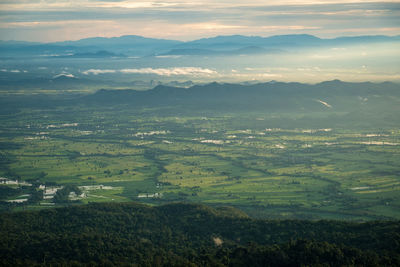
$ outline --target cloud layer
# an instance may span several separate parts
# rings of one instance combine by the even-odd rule
[[[82,72],[82,74],[88,75],[92,74],[95,75],[112,73],[135,74],[153,74],[161,76],[176,76],[180,75],[203,76],[210,76],[219,74],[215,71],[210,69],[194,67],[178,67],[174,68],[150,68],[128,69],[122,69],[118,70],[108,69],[90,69]]]
[[[100,36],[108,37],[133,34],[151,37],[186,40],[219,35],[239,34],[267,36],[277,34],[300,33],[307,33],[317,35],[321,37],[333,37],[345,35],[382,34],[391,35],[397,35],[400,31],[400,0],[382,1],[365,0],[359,2],[344,0],[317,1],[313,0],[272,0],[268,1],[254,0],[247,1],[231,0],[216,1],[206,0],[201,1],[177,0],[151,1],[132,1],[56,0],[2,0],[0,4],[0,38],[6,40],[11,39],[37,41],[53,41],[74,40],[87,37]]]

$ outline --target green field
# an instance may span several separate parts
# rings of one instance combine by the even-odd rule
[[[98,107],[81,105],[71,109],[67,107],[22,109],[16,114],[1,114],[0,149],[0,177],[23,180],[34,184],[91,186],[104,185],[103,189],[86,190],[84,196],[77,199],[84,203],[103,201],[140,201],[157,204],[173,201],[202,202],[212,205],[234,205],[254,217],[273,218],[348,219],[359,220],[382,219],[400,219],[400,129],[385,128],[381,129],[318,128],[318,123],[313,127],[285,128],[285,121],[308,120],[307,126],[312,126],[319,114],[237,113],[198,113],[185,111],[171,112],[166,108],[134,109],[124,106]],[[3,200],[13,200],[33,189],[25,189],[11,194],[1,196]],[[21,205],[25,208],[45,207],[40,202],[52,203],[50,199]],[[11,208],[20,209],[21,204]]]

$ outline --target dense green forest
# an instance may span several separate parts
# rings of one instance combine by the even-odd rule
[[[135,203],[97,203],[93,204],[35,211],[4,213],[0,215],[0,266],[24,266],[28,265],[45,266],[87,265],[124,266],[371,266],[400,266],[400,223],[396,221],[364,222],[366,223],[329,221],[277,220],[259,220],[250,218],[241,211],[225,207],[213,208],[201,205],[177,203],[153,207]]]

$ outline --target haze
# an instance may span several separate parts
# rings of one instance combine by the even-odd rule
[[[47,1],[6,0],[0,2],[0,40],[17,40],[47,42],[74,40],[90,37],[112,37],[124,35],[139,35],[148,37],[184,40],[190,40],[219,35],[231,35],[235,34],[265,36],[285,34],[310,34],[325,38],[341,36],[368,35],[395,35],[399,34],[400,1],[349,1],[343,0],[321,1],[302,0],[284,1],[191,1],[187,0],[159,1],[123,1],[61,0]]]

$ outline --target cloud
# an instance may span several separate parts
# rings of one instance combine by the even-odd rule
[[[74,40],[89,37],[98,36],[109,37],[132,34],[150,37],[186,40],[190,40],[218,35],[227,35],[236,34],[265,36],[279,34],[305,33],[312,34],[322,37],[334,37],[344,35],[379,34],[398,35],[400,26],[400,0],[377,1],[373,0],[358,1],[348,0],[248,0],[215,1],[207,0],[200,1],[178,0],[147,1],[109,0],[96,1],[92,0],[2,0],[0,4],[0,39],[7,40],[55,41]]]
[[[314,30],[317,29],[321,29],[321,27],[317,26],[312,26],[294,25],[269,25],[267,26],[261,26],[260,28],[264,30],[270,31],[283,30],[305,30],[310,29]]]
[[[184,24],[184,27],[193,30],[223,30],[240,29],[247,28],[246,26],[238,25],[229,25],[216,22],[205,22],[201,23],[194,23]]]
[[[9,69],[0,69],[1,72],[5,72],[16,73],[21,73],[21,71],[17,69],[7,70]],[[24,73],[28,72],[24,70],[23,72],[26,72]]]
[[[151,2],[149,1],[107,1],[101,2],[95,1],[97,2],[90,3],[89,1],[88,6],[92,7],[109,8],[120,8],[135,9],[156,8],[160,8],[178,5],[178,3],[172,3],[156,1]]]
[[[83,71],[82,74],[87,75],[91,74],[95,75],[111,73],[115,73],[117,72],[116,70],[104,69],[88,69],[90,70]]]
[[[72,26],[81,26],[89,22],[87,20],[58,20],[56,21],[35,21],[31,22],[27,21],[27,22],[22,21],[14,22],[2,23],[0,24],[0,28],[36,28],[47,27],[45,28],[54,27],[63,27],[67,25]],[[100,24],[109,23],[113,21],[101,20],[91,20],[90,22],[96,24]]]
[[[210,69],[205,68],[191,67],[177,67],[175,68],[150,68],[128,69],[113,70],[109,69],[90,69],[82,72],[82,74],[88,75],[91,74],[95,75],[102,74],[112,73],[135,74],[153,74],[161,76],[174,76],[181,75],[204,76],[209,76],[219,74],[215,71]]]

